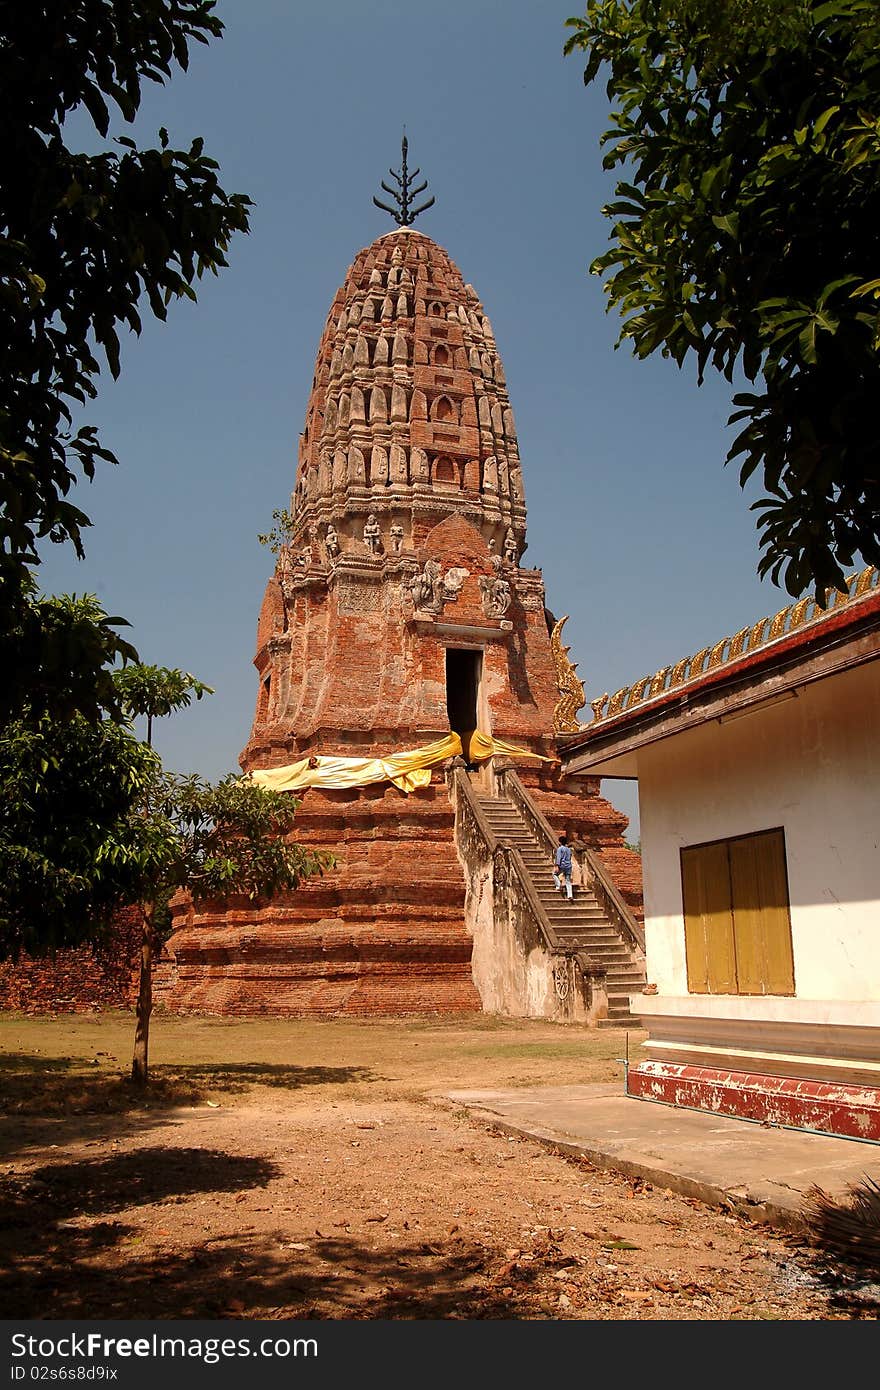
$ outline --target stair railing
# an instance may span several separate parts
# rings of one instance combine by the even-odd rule
[[[561,942],[538,895],[519,849],[496,836],[476,799],[466,769],[452,768],[451,783],[456,809],[456,839],[465,862],[472,870],[481,863],[491,866],[494,895],[499,899],[504,898],[519,934],[539,938],[551,954],[559,959],[553,970],[555,991],[563,1010],[575,989],[585,990],[585,1008],[598,1016],[607,1011],[606,972],[604,965],[589,958],[582,949],[573,950]]]
[[[518,849],[496,837],[474,795],[466,770],[455,769],[453,778],[459,814],[459,834],[463,841],[467,854],[467,842],[479,841],[483,852],[478,857],[494,862],[499,850],[510,862],[508,877],[516,880],[518,889],[528,904],[536,925],[550,950],[561,953],[565,951],[539,898]]]
[[[644,957],[645,951],[645,939],[643,930],[616,888],[598,856],[585,845],[580,853],[590,876],[590,886],[609,921],[627,944],[634,946]],[[500,769],[498,776],[503,790],[514,803],[533,835],[548,852],[548,859],[553,859],[558,839],[540,809],[535,805],[512,767]]]

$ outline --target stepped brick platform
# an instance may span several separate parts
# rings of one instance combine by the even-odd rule
[[[407,796],[389,784],[345,792],[309,790],[298,813],[297,840],[310,847],[329,849],[338,855],[338,867],[322,878],[308,880],[295,893],[258,908],[243,902],[225,909],[187,905],[177,911],[177,929],[156,972],[156,1004],[182,1012],[313,1016],[389,1014],[448,1014],[479,1010],[480,1002],[470,974],[471,942],[463,926],[464,880],[453,848],[453,814],[443,782]]]

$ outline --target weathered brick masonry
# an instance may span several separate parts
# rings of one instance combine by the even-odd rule
[[[84,947],[59,952],[53,957],[34,959],[24,955],[18,961],[0,962],[0,1008],[35,1013],[87,1012],[95,1009],[128,1007],[133,1002],[133,963],[140,944],[140,915],[136,908],[120,911],[105,941],[98,948]]]

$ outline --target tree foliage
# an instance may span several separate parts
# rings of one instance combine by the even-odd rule
[[[128,815],[118,823],[114,837],[106,839],[95,857],[96,880],[119,881],[127,887],[136,882],[138,897],[152,899],[177,889],[186,889],[195,900],[241,898],[251,901],[295,889],[304,878],[325,868],[330,859],[290,841],[299,802],[289,794],[271,791],[242,776],[230,775],[213,785],[196,776],[182,776],[162,771],[152,778]]]
[[[19,717],[33,722],[48,714],[61,721],[81,712],[92,723],[105,715],[120,718],[124,709],[113,668],[116,661],[137,661],[136,649],[115,630],[128,625],[123,618],[108,616],[94,594],[47,596],[38,594],[32,580],[26,580],[8,626],[0,630],[0,670],[4,671],[0,688],[0,725]]]
[[[200,701],[205,694],[214,694],[213,689],[189,673],[176,669],[148,665],[136,662],[112,673],[114,688],[130,718],[145,717],[147,721],[147,743],[152,744],[152,723],[155,718],[165,717],[178,710],[189,706],[194,698]]]
[[[0,959],[51,954],[61,948],[100,942],[120,906],[140,907],[142,937],[133,1079],[142,1084],[147,1078],[153,959],[164,932],[160,914],[176,891],[184,890],[196,901],[258,900],[294,890],[302,880],[333,865],[333,855],[307,849],[291,840],[298,801],[288,794],[264,789],[245,777],[230,775],[216,784],[166,772],[149,744],[137,739],[130,726],[107,716],[90,721],[79,713],[62,722],[43,711],[38,717],[8,722],[0,735]],[[124,715],[167,715],[211,691],[188,672],[134,665],[113,675]]]
[[[739,371],[756,387],[735,395],[733,421],[741,427],[727,459],[741,459],[741,483],[762,469],[764,495],[755,503],[762,553],[759,568],[797,595],[813,583],[821,602],[827,588],[839,586],[857,551],[870,563],[880,564],[880,435],[875,424],[880,382],[880,11],[872,0],[589,0],[584,18],[574,18],[566,49],[587,52],[586,84],[605,71],[612,109],[603,166],[620,172],[615,201],[602,210],[613,221],[612,246],[590,268],[605,277],[608,299],[623,315],[621,335],[641,358],[658,350],[681,364],[693,358],[701,381],[709,365],[731,381]]]
[[[269,532],[258,534],[257,539],[259,543],[269,548],[272,553],[277,555],[290,541],[294,526],[294,517],[287,509],[275,509],[272,514],[273,526]]]
[[[162,129],[157,148],[142,148],[124,135],[103,153],[87,154],[68,148],[69,116],[85,111],[100,136],[107,137],[114,119],[135,120],[145,81],[163,84],[176,68],[187,68],[190,46],[223,32],[211,0],[0,0],[0,398],[0,628],[14,631],[21,623],[39,540],[68,541],[82,554],[82,533],[90,520],[68,497],[78,478],[93,478],[99,460],[116,461],[89,424],[74,428],[74,412],[96,395],[100,350],[115,377],[120,371],[120,331],[141,331],[143,307],[162,320],[172,299],[195,298],[194,282],[207,271],[218,273],[233,233],[247,230],[249,198],[224,192],[214,162],[197,138],[185,149],[175,149]],[[34,641],[11,654],[24,674]]]
[[[24,951],[35,957],[102,938],[118,905],[138,900],[139,879],[124,862],[113,875],[98,867],[108,860],[161,770],[158,757],[126,728],[108,717],[93,722],[78,714],[63,722],[44,713],[38,719],[10,721],[0,733],[0,960]]]

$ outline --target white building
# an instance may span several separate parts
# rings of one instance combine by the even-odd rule
[[[880,1141],[880,591],[876,569],[860,573],[825,612],[807,598],[634,685],[593,702],[594,721],[564,744],[563,762],[566,772],[639,779],[648,992],[631,1000],[649,1032],[648,1060],[629,1070],[630,1094],[777,1123]]]

